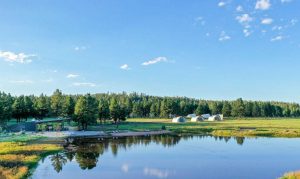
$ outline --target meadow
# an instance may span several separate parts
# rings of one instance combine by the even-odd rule
[[[228,118],[223,121],[214,121],[190,122],[189,120],[185,123],[172,123],[170,119],[164,119],[156,118],[158,119],[140,118],[131,118],[121,123],[117,126],[108,122],[102,125],[90,126],[88,130],[96,130],[113,131],[117,130],[122,131],[136,131],[157,130],[166,129],[178,134],[191,134],[204,135],[208,134],[216,136],[236,136],[240,137],[247,136],[254,136],[277,137],[300,137],[300,119],[292,118]]]

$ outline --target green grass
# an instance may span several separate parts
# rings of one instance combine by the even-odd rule
[[[161,130],[162,126],[166,126],[167,130],[169,130],[179,134],[209,134],[217,136],[256,136],[279,137],[300,137],[300,119],[290,118],[249,118],[237,119],[229,118],[224,121],[216,121],[210,122],[206,121],[202,122],[196,122],[176,123],[172,123],[170,119],[153,119],[133,118],[121,123],[117,130],[116,125],[110,124],[106,124],[98,126],[90,126],[88,130],[98,130],[111,131],[118,130],[122,131],[125,130],[134,131],[157,130]],[[240,130],[240,128],[256,128],[253,130]]]
[[[38,161],[42,158],[52,153],[58,152],[62,149],[60,146],[51,144],[31,144],[23,142],[0,142],[0,178],[14,179],[18,179],[27,177],[30,173],[30,171],[34,169],[37,165]]]
[[[44,137],[33,135],[26,134],[22,134],[8,133],[10,134],[6,134],[0,135],[0,142],[27,142],[43,138]]]

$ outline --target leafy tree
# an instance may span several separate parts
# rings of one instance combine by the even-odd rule
[[[113,119],[115,123],[117,123],[119,119],[119,114],[120,106],[116,99],[113,98],[111,102],[109,107],[110,113],[111,118]]]
[[[16,122],[20,122],[22,118],[23,118],[25,113],[25,109],[24,96],[19,96],[21,97],[17,97],[14,102],[12,106],[13,112],[13,117],[18,121]]]
[[[157,117],[159,117],[159,104],[157,103],[152,103],[151,107],[150,108],[150,112],[149,116],[152,118]]]
[[[78,125],[81,125],[82,129],[85,130],[86,130],[88,125],[96,122],[97,117],[98,113],[98,105],[96,99],[94,98],[89,94],[88,94],[84,96],[80,96],[75,106],[75,112],[76,120],[78,123]]]
[[[101,121],[105,121],[105,120],[110,118],[110,114],[109,105],[107,101],[108,100],[100,100],[98,108],[99,114],[98,113],[99,118]]]
[[[26,120],[26,122],[28,118],[33,116],[34,114],[34,104],[31,97],[27,96],[25,96],[24,99],[24,106],[25,110],[24,108],[25,112],[24,117]]]
[[[46,96],[43,94],[41,94],[37,99],[34,104],[35,110],[36,112],[35,116],[40,119],[42,119],[47,116],[50,110],[49,103]]]
[[[261,110],[259,104],[256,102],[254,102],[252,108],[252,116],[255,117],[260,117],[261,115]]]
[[[62,115],[63,101],[63,96],[61,91],[57,89],[53,94],[51,97],[51,109],[54,116],[60,116]]]
[[[0,124],[1,126],[5,125],[7,121],[11,119],[13,112],[12,108],[13,100],[13,99],[10,94],[7,94],[0,92]]]
[[[245,116],[250,117],[252,117],[253,105],[253,103],[252,102],[249,102],[245,103]]]
[[[222,114],[226,117],[227,117],[231,116],[231,106],[229,102],[225,101],[223,105],[222,112]]]
[[[210,109],[210,110],[213,115],[221,113],[219,111],[217,102],[213,102],[212,104],[211,102]]]
[[[140,102],[135,102],[133,105],[131,116],[134,117],[142,117],[143,113],[143,111],[142,106]]]
[[[126,107],[123,103],[122,105],[121,103],[120,108],[118,112],[118,119],[122,121],[125,121],[126,119],[127,108]]]
[[[289,108],[287,106],[283,111],[283,116],[288,117],[291,115],[291,112]]]
[[[202,102],[202,101],[198,104],[198,108],[197,106],[195,113],[198,115],[206,114],[210,113],[210,110],[208,104],[206,102]]]
[[[232,116],[237,117],[241,117],[245,116],[245,106],[243,101],[242,98],[241,98],[237,99],[237,100],[233,102],[232,107]]]
[[[74,114],[75,107],[75,103],[74,99],[70,96],[66,96],[63,102],[62,106],[62,110],[61,115],[64,117],[70,117],[72,118]]]
[[[165,118],[171,117],[169,116],[171,115],[173,110],[172,108],[172,104],[170,100],[166,99],[164,99],[161,104],[160,107],[161,105],[160,112],[161,110],[160,117]]]

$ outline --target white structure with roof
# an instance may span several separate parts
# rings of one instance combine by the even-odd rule
[[[202,116],[195,116],[197,117],[192,117],[191,120],[191,122],[195,122],[202,121],[204,120]]]
[[[176,117],[172,119],[172,122],[175,123],[182,123],[186,122],[186,119],[184,117],[180,116],[178,117]]]
[[[207,119],[212,116],[209,114],[203,114],[200,116],[204,119]]]
[[[222,114],[219,114],[211,116],[208,118],[208,121],[222,121],[223,119],[223,115]]]

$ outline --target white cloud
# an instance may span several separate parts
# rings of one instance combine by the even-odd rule
[[[219,7],[222,7],[226,5],[226,2],[222,1],[221,0],[218,4]]]
[[[128,164],[124,164],[121,166],[121,170],[125,173],[128,173],[129,169],[129,165]]]
[[[272,28],[273,32],[274,30],[278,30],[279,31],[283,29],[283,27],[281,26],[273,26]]]
[[[72,84],[73,86],[82,87],[95,87],[96,85],[97,84],[86,82],[76,82]]]
[[[82,51],[87,49],[87,47],[85,46],[77,46],[73,49],[76,51]]]
[[[80,76],[76,74],[75,74],[69,74],[65,77],[68,78],[76,78]]]
[[[224,41],[229,40],[232,38],[228,35],[227,35],[225,31],[222,31],[219,38],[219,41]]]
[[[18,54],[13,52],[7,51],[0,51],[0,58],[2,58],[6,61],[10,62],[25,63],[31,63],[32,61],[32,57],[36,57],[36,55],[34,54],[28,54],[20,53]]]
[[[268,10],[269,9],[271,5],[270,0],[258,0],[256,3],[255,9],[262,10]]]
[[[12,80],[14,81],[10,81],[10,83],[17,84],[31,84],[35,83],[31,80]]]
[[[158,178],[167,178],[169,176],[169,172],[167,171],[163,171],[159,169],[151,168],[146,168],[148,167],[144,168],[144,175],[150,176],[154,176]]]
[[[280,41],[283,40],[283,36],[279,35],[278,36],[271,38],[270,42],[271,41],[272,42],[276,41]]]
[[[273,19],[271,18],[264,18],[266,19],[262,19],[261,23],[265,25],[269,25],[273,23]]]
[[[243,25],[248,25],[249,22],[253,21],[253,18],[248,14],[242,14],[241,16],[237,16],[236,19],[237,21]]]
[[[290,25],[293,26],[297,24],[298,22],[298,20],[296,19],[291,19],[290,21]]]
[[[156,58],[155,58],[151,60],[144,62],[141,64],[144,66],[152,65],[160,62],[166,62],[169,60],[165,57],[158,57]]]
[[[240,5],[236,7],[236,11],[238,12],[242,12],[243,11],[243,7]]]
[[[250,36],[252,32],[248,29],[243,29],[244,36],[246,37]]]
[[[120,66],[120,69],[126,70],[130,70],[129,65],[127,64],[123,64],[125,65]]]
[[[205,21],[203,17],[196,17],[195,20],[195,24],[199,24],[203,26],[204,26],[206,22]]]

